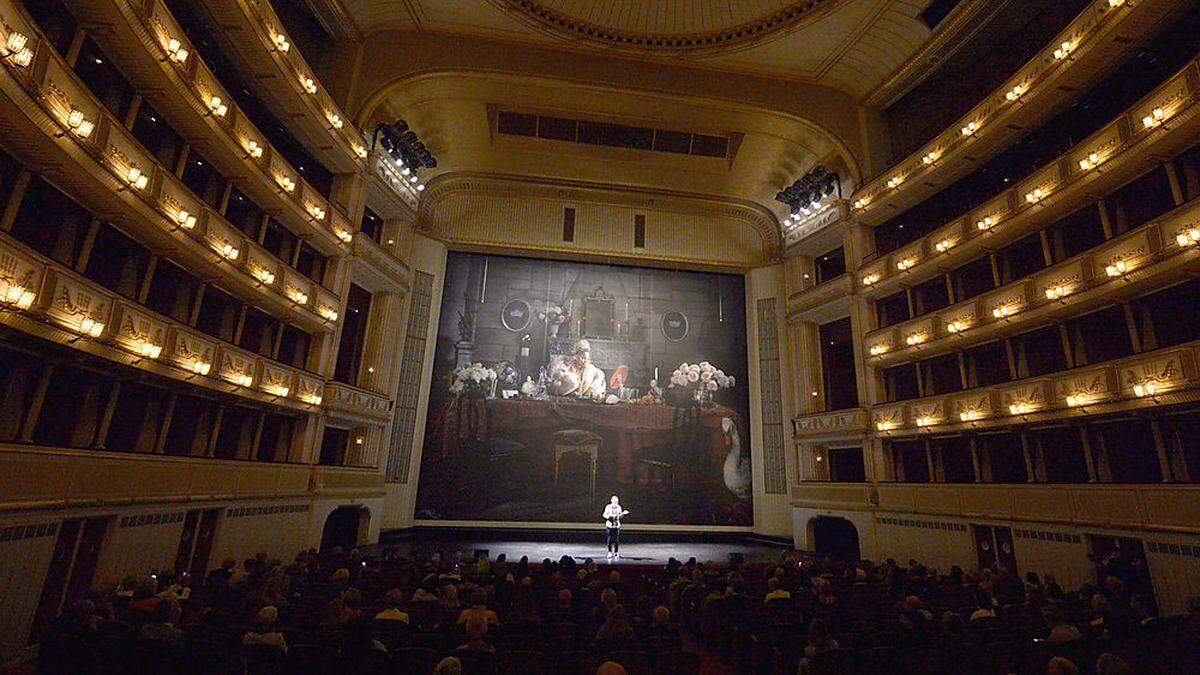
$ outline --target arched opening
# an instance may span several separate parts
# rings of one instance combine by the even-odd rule
[[[369,511],[358,507],[348,506],[336,508],[326,519],[321,539],[320,550],[324,552],[338,546],[347,551],[356,547],[359,542],[360,532],[365,530],[369,522]]]
[[[843,560],[860,560],[860,548],[858,532],[854,524],[845,518],[835,517],[815,517],[808,522],[814,551],[817,555]]]

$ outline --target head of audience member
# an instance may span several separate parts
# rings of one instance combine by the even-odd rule
[[[1046,671],[1047,675],[1078,675],[1080,671],[1076,665],[1070,660],[1064,657],[1056,656],[1048,662]]]
[[[255,626],[257,631],[261,633],[268,632],[272,630],[276,623],[278,618],[278,610],[275,606],[268,605],[259,610],[255,617]]]
[[[612,661],[606,661],[599,666],[596,672],[596,675],[628,675],[626,668],[618,662]]]
[[[392,588],[385,594],[384,599],[386,607],[392,609],[399,609],[403,603],[403,593],[401,589],[397,588]]]
[[[572,594],[569,588],[563,588],[559,590],[557,597],[558,607],[563,610],[570,610],[572,607]]]
[[[670,611],[665,605],[658,605],[653,609],[652,616],[652,625],[657,628],[668,628],[670,621]]]
[[[462,661],[458,658],[453,656],[448,656],[438,662],[433,671],[433,675],[462,675],[463,671]]]
[[[1107,652],[1100,655],[1096,663],[1095,668],[1096,675],[1132,675],[1133,671],[1132,667],[1124,660],[1120,657],[1110,652]]]
[[[467,636],[470,642],[475,642],[483,641],[487,633],[487,622],[482,616],[472,616],[466,622],[465,627]]]
[[[619,600],[616,592],[612,589],[604,589],[600,596],[601,605],[606,614],[610,614],[618,605]]]

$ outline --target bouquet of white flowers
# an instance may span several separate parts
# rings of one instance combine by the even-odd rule
[[[479,363],[456,367],[452,373],[452,382],[449,388],[449,392],[456,396],[485,394],[491,391],[492,384],[497,378],[496,371]]]
[[[704,361],[698,364],[689,364],[685,362],[675,369],[670,378],[670,389],[675,389],[677,400],[681,398],[690,398],[704,405],[710,403],[713,395],[719,390],[731,388],[735,385],[736,381],[734,377],[728,375],[708,362]],[[681,392],[685,396],[678,396]]]

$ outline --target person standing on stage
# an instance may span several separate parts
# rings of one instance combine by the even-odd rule
[[[630,512],[622,509],[619,503],[618,497],[614,495],[604,511],[603,516],[606,522],[608,558],[619,558],[619,544],[620,518]]]

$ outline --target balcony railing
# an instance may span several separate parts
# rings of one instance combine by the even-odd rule
[[[816,441],[826,439],[857,439],[865,437],[869,430],[869,417],[866,408],[851,409],[814,413],[793,417],[793,438]]]
[[[96,163],[93,167],[82,166],[82,171],[106,177],[115,192],[128,194],[130,199],[137,199],[156,214],[159,234],[215,265],[225,265],[239,273],[233,277],[249,292],[257,293],[296,314],[299,323],[330,330],[336,320],[340,302],[336,296],[314,282],[293,273],[255,241],[247,237],[194,194],[135,139],[132,134],[110,114],[20,11],[9,11],[9,21],[25,23],[7,25],[4,37],[16,31],[27,37],[34,58],[25,66],[4,58],[4,69],[18,80],[47,118],[43,128],[55,128],[57,142],[74,144]],[[0,5],[11,5],[11,0],[0,0]]]
[[[963,175],[1020,131],[1039,122],[1055,104],[1066,96],[1068,81],[1077,87],[1079,81],[1100,72],[1126,50],[1131,41],[1124,35],[1139,35],[1162,21],[1177,4],[1167,0],[1094,0],[1053,41],[1003,84],[948,129],[887,171],[861,186],[850,199],[859,222],[878,225],[892,215],[915,204],[926,195]]]
[[[186,381],[236,395],[309,411],[322,402],[323,379],[226,343],[121,298],[68,269],[29,253],[6,237],[0,237],[0,310],[0,321],[10,323],[23,317],[66,332],[46,336],[106,358],[180,381]]]
[[[335,413],[340,417],[360,420],[374,424],[386,423],[391,416],[392,402],[385,396],[357,387],[329,380],[325,385],[324,401],[326,409]]]
[[[875,433],[882,437],[915,436],[925,433],[1006,426],[1055,419],[1066,419],[1124,409],[1149,407],[1200,400],[1200,375],[1197,371],[1198,341],[1099,364],[1084,366],[1054,374],[948,394],[874,406],[871,410],[871,423]]]

